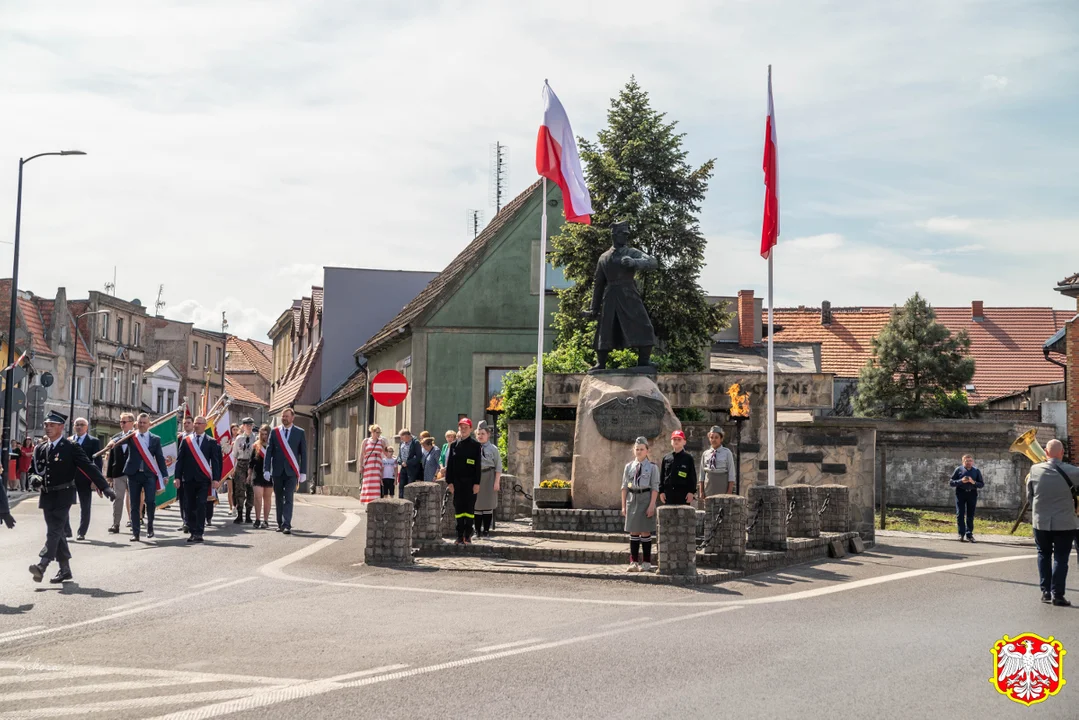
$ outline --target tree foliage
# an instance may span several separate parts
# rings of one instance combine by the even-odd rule
[[[633,77],[611,103],[606,128],[599,131],[596,143],[579,138],[581,156],[588,180],[594,210],[591,225],[565,223],[560,234],[552,238],[552,260],[573,284],[570,288],[559,292],[559,308],[554,317],[558,347],[574,346],[573,355],[584,354],[589,365],[594,357],[593,342],[596,321],[584,321],[580,313],[590,306],[597,260],[611,244],[610,224],[621,219],[629,220],[632,245],[659,259],[659,270],[639,273],[638,284],[658,339],[653,359],[662,371],[703,371],[712,335],[728,325],[731,316],[723,308],[709,303],[698,281],[704,262],[705,241],[696,218],[715,164],[711,159],[695,169],[686,162],[687,153],[683,148],[684,134],[676,132],[676,125],[651,107],[648,96]]]
[[[964,330],[954,335],[946,327],[938,322],[931,306],[917,292],[900,308],[894,307],[890,321],[872,341],[872,357],[860,372],[857,395],[853,399],[853,409],[861,416],[913,419],[931,417],[957,417],[971,414],[964,389],[974,376],[975,362],[969,355],[970,341]]]

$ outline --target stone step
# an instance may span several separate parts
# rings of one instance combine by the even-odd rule
[[[525,536],[556,540],[563,540],[581,542],[605,542],[616,543],[623,542],[628,543],[628,534],[624,532],[618,533],[585,532],[579,531],[531,530],[530,526],[520,527],[515,523],[509,527],[504,527],[505,523],[500,523],[492,532],[492,537],[520,537]]]
[[[697,573],[691,576],[668,576],[653,572],[627,572],[628,562],[617,565],[537,561],[504,560],[499,558],[464,556],[444,557],[419,557],[414,563],[419,567],[462,572],[478,572],[553,576],[602,580],[619,580],[639,583],[690,586],[711,585],[736,579],[744,575],[741,571],[710,568],[698,568]]]
[[[505,560],[528,561],[563,562],[614,565],[628,563],[629,553],[628,542],[581,542],[517,536],[493,536],[465,545],[458,545],[448,540],[423,546],[417,550],[417,557],[446,556],[456,556],[498,558]]]

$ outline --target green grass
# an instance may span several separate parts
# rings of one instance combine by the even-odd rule
[[[888,508],[887,515],[886,529],[913,532],[950,534],[957,537],[956,518],[954,514],[943,511],[926,510],[907,508]],[[976,511],[974,535],[1008,535],[1015,520],[1005,520],[986,518]],[[1014,537],[1032,537],[1032,525],[1024,521],[1017,527]]]

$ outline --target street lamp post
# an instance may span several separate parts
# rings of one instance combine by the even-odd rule
[[[83,318],[93,315],[106,314],[108,310],[86,311],[85,312],[75,317],[75,333],[73,339],[74,350],[73,351],[73,356],[69,416],[69,424],[68,426],[69,434],[73,434],[74,412],[74,408],[76,396],[77,360],[79,337],[79,329],[78,322]],[[92,373],[90,380],[92,387],[93,379]]]
[[[4,411],[0,453],[3,463],[3,469],[6,475],[11,446],[12,414],[14,380],[15,342],[20,240],[22,190],[23,184],[23,168],[25,164],[39,157],[52,156],[85,155],[87,153],[77,150],[65,150],[65,151],[41,153],[19,160],[18,188],[11,285],[10,311],[7,342],[8,346],[7,360],[6,389],[4,400]]]

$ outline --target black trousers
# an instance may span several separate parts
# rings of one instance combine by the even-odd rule
[[[1034,536],[1038,551],[1038,566],[1040,578],[1040,585],[1042,592],[1050,592],[1055,597],[1063,597],[1065,593],[1069,554],[1076,532],[1072,530],[1062,531],[1051,531],[1034,529]]]
[[[381,497],[385,498],[394,496],[395,486],[394,478],[383,478],[381,482]]]
[[[76,478],[75,483],[80,513],[80,521],[78,527],[77,535],[81,536],[86,534],[89,528],[91,513],[91,505],[93,493],[93,489],[89,480],[81,478]]]
[[[45,544],[39,554],[42,566],[46,566],[50,562],[57,559],[62,567],[66,567],[71,556],[66,535],[70,505],[65,504],[56,507],[43,509],[43,513],[46,525],[46,539]]]
[[[477,496],[473,491],[474,483],[470,482],[454,484],[453,500],[456,522],[457,538],[462,539],[471,537],[475,518],[475,505]]]
[[[192,536],[200,537],[204,534],[207,504],[205,499],[209,492],[210,480],[185,480],[183,483],[185,500],[187,504],[186,522]]]
[[[186,483],[182,483],[179,487],[176,488],[176,501],[180,509],[182,523],[186,525],[187,515],[187,504],[185,492]]]

